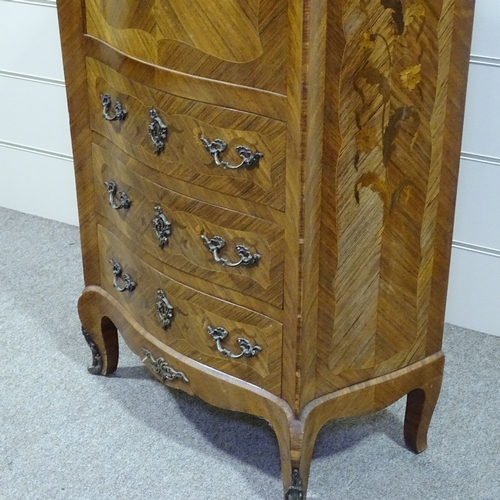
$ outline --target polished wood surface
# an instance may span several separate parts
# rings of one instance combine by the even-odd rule
[[[269,221],[201,202],[150,182],[135,173],[95,144],[93,152],[96,179],[100,188],[96,195],[96,209],[131,239],[140,241],[141,246],[155,257],[175,268],[211,283],[237,290],[281,308],[283,293],[283,258],[284,238],[283,229]],[[203,243],[202,234],[210,238],[217,235],[227,242],[219,255],[233,262],[240,260],[235,248],[240,244],[246,246],[251,253],[258,253],[262,256],[256,265],[232,267],[222,265],[216,262],[213,255]],[[160,248],[152,223],[157,205],[162,207],[164,214],[172,225],[168,244]],[[133,203],[129,209],[114,210],[109,204],[109,198],[104,181],[115,180],[120,191],[125,191]]]
[[[345,47],[342,59],[332,50],[327,51],[332,78],[326,81],[340,91],[325,126],[331,133],[325,143],[337,160],[335,164],[328,162],[323,172],[325,179],[336,175],[337,183],[323,182],[322,239],[320,254],[320,343],[318,347],[316,396],[397,369],[435,352],[441,345],[448,266],[443,260],[449,256],[461,136],[472,6],[472,2],[404,2],[395,10],[378,2],[367,2],[361,13],[356,2],[342,12],[332,12],[329,43]],[[436,316],[437,304],[433,297],[438,292],[442,312]],[[439,219],[448,221],[443,225],[436,224]]]
[[[336,127],[342,140],[335,169],[336,187],[332,195],[336,203],[335,240],[324,239],[323,252],[327,255],[335,254],[336,265],[332,265],[332,258],[323,259],[332,278],[324,287],[324,301],[336,307],[323,310],[322,327],[325,331],[317,368],[321,378],[316,391],[317,396],[362,380],[386,373],[426,357],[426,337],[439,335],[429,324],[428,313],[432,286],[434,254],[442,242],[436,238],[435,228],[439,191],[443,202],[452,186],[440,185],[443,165],[442,145],[450,65],[439,60],[438,54],[449,54],[452,40],[450,34],[451,11],[440,2],[408,3],[395,10],[377,2],[369,2],[361,14],[354,1],[343,13],[340,21],[343,35],[344,56],[339,66],[338,116],[332,126]],[[446,282],[447,276],[434,270],[434,280]],[[331,231],[327,221],[326,236]]]
[[[151,0],[128,0],[125,5],[122,1],[96,0],[86,0],[86,28],[88,34],[109,44],[128,55],[145,62],[181,72],[284,94],[286,86],[287,50],[287,0],[169,0],[165,1]],[[269,67],[275,68],[273,72],[268,71]]]
[[[174,95],[195,101],[253,113],[283,121],[287,118],[287,96],[241,85],[235,85],[220,81],[195,76],[188,73],[182,73],[168,68],[149,64],[131,57],[116,49],[111,50],[107,44],[95,38],[88,36],[83,38],[86,56],[102,63],[133,81]]]
[[[86,287],[78,304],[82,323],[99,349],[103,374],[114,372],[118,360],[116,326],[134,352],[154,371],[144,349],[184,370],[189,381],[162,381],[219,406],[264,417],[272,423],[278,437],[285,493],[298,470],[305,498],[314,441],[322,425],[330,419],[376,411],[407,395],[405,442],[415,453],[425,450],[427,431],[441,384],[444,360],[441,345],[474,0],[260,0],[185,2],[128,1],[60,0],[59,10],[75,158]],[[223,359],[205,330],[212,321],[264,348],[255,358]],[[234,147],[245,145],[264,154],[256,168],[231,170],[217,167],[199,138],[224,140],[229,145],[223,160],[239,163]],[[202,244],[200,234],[225,238],[224,256],[237,261],[234,245],[239,244],[263,255],[257,267],[221,267]],[[155,292],[164,286],[181,313],[168,331],[160,328],[155,310]],[[139,285],[133,292],[116,292],[108,259],[122,259]],[[149,112],[154,107],[168,128],[164,152],[156,154],[148,134]],[[168,244],[160,250],[152,227],[153,209],[158,204],[174,227]],[[103,120],[100,95],[105,93],[120,101],[129,113],[123,122]],[[131,209],[111,209],[104,181],[113,180],[132,200]],[[188,16],[187,5],[204,14]],[[226,341],[235,352],[238,348],[232,337]]]
[[[276,321],[247,309],[211,297],[179,283],[164,275],[138,258],[121,240],[100,225],[98,229],[99,238],[102,287],[128,310],[137,322],[160,341],[180,353],[223,372],[237,377],[263,388],[276,395],[280,395],[281,371],[282,325]],[[222,327],[229,332],[229,337],[221,344],[236,355],[241,352],[236,340],[242,337],[263,348],[256,356],[231,359],[224,356],[217,351],[215,343],[207,332],[207,326]],[[116,291],[113,285],[113,274],[109,259],[119,262],[125,272],[133,278],[137,285],[134,291],[121,293]],[[171,326],[166,329],[162,328],[156,308],[158,289],[163,290],[174,311]]]
[[[280,453],[284,490],[289,489],[293,469],[301,471],[303,499],[306,495],[309,470],[315,441],[320,429],[328,420],[362,415],[385,408],[408,393],[408,398],[404,427],[405,442],[413,452],[420,453],[426,449],[426,438],[431,416],[440,392],[443,371],[444,357],[441,352],[395,372],[335,392],[312,401],[305,407],[300,417],[296,417],[293,411],[285,401],[260,388],[219,372],[177,352],[158,340],[134,320],[131,313],[100,287],[86,287],[79,301],[79,309],[83,327],[93,332],[93,338],[102,356],[102,375],[112,374],[116,369],[118,360],[117,327],[130,348],[149,366],[144,349],[150,351],[156,359],[166,360],[172,368],[183,373],[188,380],[165,381],[152,369],[153,374],[163,383],[200,397],[211,404],[233,411],[238,400],[238,410],[262,417],[270,422],[276,434]]]
[[[184,99],[140,85],[121,76],[117,72],[89,58],[87,64],[89,84],[89,103],[92,129],[110,140],[127,153],[151,167],[176,178],[219,192],[265,204],[283,212],[285,202],[285,123],[255,115],[212,106]],[[227,145],[227,150],[220,155],[222,159],[236,166],[242,161],[235,149],[242,144],[254,152],[259,151],[263,156],[256,167],[233,170],[218,167],[202,143],[201,137],[211,142],[216,139],[222,139]],[[160,118],[168,129],[164,152],[157,154],[147,131],[151,121],[149,113],[152,108],[156,109]],[[110,122],[103,119],[100,95],[109,94],[114,102],[119,101],[127,111],[127,120]]]

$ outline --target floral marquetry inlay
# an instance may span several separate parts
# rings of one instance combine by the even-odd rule
[[[333,285],[338,300],[329,361],[330,369],[339,374],[348,369],[354,374],[361,370],[376,370],[382,374],[385,366],[403,363],[412,353],[418,356],[419,339],[425,332],[425,321],[420,313],[430,299],[430,288],[422,273],[432,265],[432,234],[436,207],[433,201],[441,164],[437,149],[441,136],[445,110],[438,89],[447,79],[446,66],[435,63],[443,41],[439,39],[442,19],[448,16],[453,0],[360,0],[343,3],[343,27],[346,45],[341,68],[340,109],[341,150],[338,161],[337,215],[338,237],[338,266]],[[371,285],[361,290],[355,284],[361,274]],[[348,348],[350,344],[358,346],[357,352]],[[364,348],[358,349],[362,337]],[[357,244],[354,249],[352,243],[354,236]]]

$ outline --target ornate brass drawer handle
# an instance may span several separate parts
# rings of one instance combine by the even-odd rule
[[[242,245],[236,245],[235,247],[240,259],[238,262],[231,262],[226,258],[219,256],[219,252],[226,244],[225,240],[219,236],[215,236],[210,239],[201,233],[201,237],[208,250],[213,254],[214,260],[224,266],[235,267],[240,266],[251,266],[256,265],[261,258],[261,254],[257,253],[252,254],[246,246]]]
[[[112,103],[111,98],[109,94],[100,94],[100,97],[103,109],[103,116],[106,120],[111,121],[124,121],[127,115],[127,111],[123,108],[122,104],[118,101],[115,102],[114,111],[115,109],[115,116],[112,117],[109,113]]]
[[[171,223],[165,216],[162,211],[162,207],[158,205],[154,207],[155,215],[152,222],[158,241],[158,245],[162,250],[168,243],[168,238],[171,234]]]
[[[200,139],[208,152],[213,158],[217,166],[219,166],[225,169],[238,169],[243,167],[252,168],[258,165],[259,161],[264,155],[258,151],[252,152],[248,147],[240,145],[236,147],[236,151],[242,159],[241,163],[237,165],[233,165],[221,159],[220,154],[224,152],[227,148],[227,144],[221,139],[216,139],[211,142],[202,137]]]
[[[176,370],[162,357],[155,359],[150,351],[143,349],[146,355],[146,357],[150,362],[153,369],[161,378],[164,383],[166,380],[171,381],[178,379],[188,383],[189,381],[185,374],[181,371]]]
[[[211,338],[215,341],[218,351],[225,356],[233,359],[237,359],[243,357],[254,357],[263,349],[257,345],[253,346],[247,339],[242,338],[238,338],[237,342],[242,351],[236,355],[221,345],[222,341],[228,336],[228,331],[221,327],[212,328],[211,326],[207,326],[208,332]]]
[[[129,209],[132,202],[126,193],[122,191],[118,192],[119,204],[115,203],[115,199],[117,192],[117,185],[115,181],[105,181],[104,184],[106,186],[109,196],[109,205],[114,209]]]
[[[111,259],[109,261],[112,267],[112,271],[114,276],[113,287],[119,292],[132,291],[137,287],[136,283],[132,279],[129,274],[123,274],[122,268],[120,264]],[[124,283],[121,287],[118,280],[122,279]]]
[[[162,121],[159,117],[156,109],[152,108],[150,111],[150,117],[152,121],[149,125],[149,134],[153,144],[155,148],[155,154],[159,155],[164,149],[168,131],[167,127]]]
[[[167,329],[171,326],[174,314],[174,308],[169,302],[162,288],[157,290],[158,301],[156,302],[156,306],[157,310],[163,329]]]

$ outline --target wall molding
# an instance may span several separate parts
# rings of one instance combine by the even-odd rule
[[[478,65],[493,66],[500,67],[500,58],[476,55],[471,55],[470,58],[470,63],[473,64]]]
[[[500,250],[490,248],[459,241],[453,241],[452,247],[456,249],[464,250],[470,252],[477,253],[494,257],[500,258]]]
[[[37,148],[20,144],[18,144],[6,141],[0,140],[0,147],[8,148],[39,155],[52,157],[73,163],[73,156],[65,154]]]
[[[16,72],[12,72],[0,69],[0,77],[4,77],[9,78],[18,79],[51,85],[65,87],[65,80],[54,79],[38,76],[21,73]]]
[[[478,154],[474,153],[462,152],[460,157],[462,160],[466,160],[476,162],[483,163],[500,166],[500,158],[483,155]]]
[[[0,0],[1,1],[5,1],[13,3],[25,4],[41,6],[47,7],[56,8],[56,0]]]

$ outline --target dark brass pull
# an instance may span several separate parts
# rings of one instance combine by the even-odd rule
[[[238,262],[231,262],[226,258],[219,256],[219,252],[226,244],[225,240],[219,236],[215,236],[210,239],[203,234],[200,235],[207,249],[213,254],[214,260],[224,266],[234,267],[241,266],[251,266],[256,265],[261,258],[261,254],[257,253],[252,254],[246,246],[242,245],[236,245],[235,247],[240,259]]]
[[[104,183],[107,189],[109,196],[109,205],[114,209],[129,209],[132,203],[130,199],[126,193],[122,191],[118,192],[119,204],[115,203],[115,197],[117,193],[117,186],[115,181],[105,181]]]
[[[135,282],[134,282],[129,274],[124,273],[120,264],[111,259],[109,261],[112,267],[112,271],[114,276],[113,286],[118,292],[133,291],[137,286]],[[119,279],[123,280],[123,286],[119,285]]]
[[[154,207],[155,216],[153,219],[152,224],[158,240],[158,245],[162,250],[168,243],[168,238],[171,234],[171,223],[165,216],[162,211],[162,207],[158,205]]]
[[[157,310],[163,329],[167,329],[171,326],[174,314],[174,308],[169,302],[163,290],[159,289],[157,291],[158,301],[156,302],[156,306]]]
[[[236,165],[233,165],[226,161],[222,160],[220,156],[227,148],[227,144],[221,139],[216,139],[211,142],[202,137],[200,139],[208,152],[213,158],[216,165],[226,169],[252,168],[258,165],[259,161],[264,155],[258,151],[252,152],[248,147],[240,145],[236,147],[236,151],[242,160],[240,164]]]
[[[263,349],[257,345],[253,346],[247,339],[242,338],[238,338],[237,342],[239,346],[242,350],[238,355],[234,354],[230,351],[222,346],[222,342],[228,335],[228,331],[221,327],[212,328],[211,326],[207,326],[207,330],[211,338],[215,341],[216,345],[218,351],[225,356],[233,359],[237,359],[243,357],[254,357]]]
[[[109,94],[100,94],[100,97],[103,109],[103,116],[106,120],[111,121],[124,121],[127,115],[127,111],[123,108],[122,104],[118,101],[115,102],[114,111],[115,109],[115,116],[112,117],[109,113],[112,103],[111,98]]]
[[[149,125],[149,134],[155,149],[155,154],[159,155],[164,149],[168,130],[166,125],[162,121],[159,117],[157,110],[154,108],[150,110],[150,117],[152,121]]]
[[[146,355],[143,361],[147,358],[150,362],[152,369],[162,378],[162,382],[169,381],[173,381],[177,379],[181,380],[185,382],[190,382],[186,376],[182,371],[178,371],[173,368],[163,357],[160,357],[155,359],[151,352],[145,349],[143,349]]]
[[[298,469],[293,469],[292,472],[291,484],[285,496],[285,500],[299,500],[303,499],[302,481],[300,477],[300,473]]]

